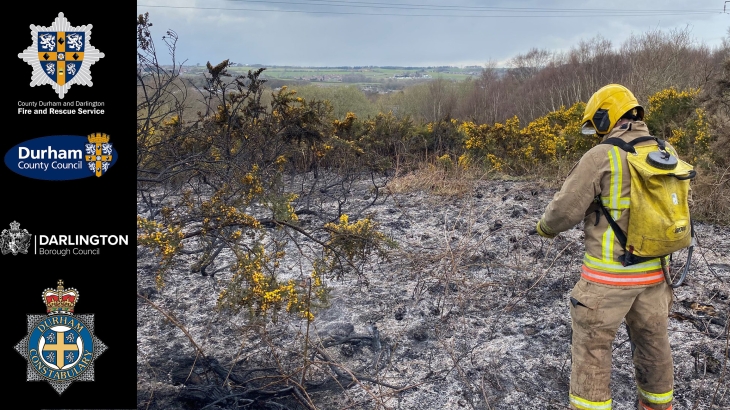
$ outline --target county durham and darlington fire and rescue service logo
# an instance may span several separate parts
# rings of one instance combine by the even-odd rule
[[[47,308],[47,315],[27,315],[28,335],[14,347],[28,361],[27,374],[27,381],[47,381],[60,395],[73,381],[94,381],[94,361],[108,348],[93,334],[94,326],[94,314],[74,314],[74,307],[79,299],[79,292],[73,288],[64,288],[63,281],[59,279],[57,289],[46,289],[42,295]]]
[[[104,57],[104,53],[91,46],[90,41],[92,25],[72,27],[62,13],[61,12],[50,27],[30,25],[33,44],[17,56],[33,67],[30,85],[32,87],[46,84],[50,84],[62,100],[72,84],[78,84],[92,86],[90,67],[100,59]]]
[[[27,254],[31,242],[30,240],[32,235],[25,229],[20,230],[20,224],[16,221],[10,222],[10,229],[3,229],[0,235],[0,250],[4,256],[9,253],[15,255],[20,254]]]

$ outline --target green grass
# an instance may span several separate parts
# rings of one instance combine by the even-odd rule
[[[341,82],[335,77],[356,76],[364,76],[367,81],[357,81],[357,83],[376,83],[391,80],[397,75],[407,75],[412,77],[418,74],[427,75],[429,79],[441,78],[453,80],[463,80],[470,77],[479,75],[481,68],[441,67],[437,68],[419,67],[370,67],[354,68],[336,67],[294,67],[275,66],[266,68],[262,76],[267,78],[296,81],[308,80],[319,77],[318,82],[330,83]],[[231,67],[228,72],[240,74],[245,74],[248,70],[258,68],[254,66]],[[324,81],[320,80],[325,75]]]
[[[228,71],[232,76],[245,75],[250,71],[265,67],[262,78],[270,80],[277,80],[281,83],[303,84],[310,83],[322,86],[345,85],[354,85],[362,88],[370,86],[376,86],[388,83],[397,84],[404,86],[434,79],[444,79],[454,81],[461,81],[471,77],[478,77],[481,73],[482,67],[389,67],[305,67],[283,66],[267,66],[254,65],[229,67]],[[207,72],[205,65],[184,67],[183,77],[192,78],[203,75]],[[396,75],[410,77],[396,79]]]

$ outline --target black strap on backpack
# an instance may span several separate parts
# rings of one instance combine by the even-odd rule
[[[599,144],[614,145],[629,153],[636,154],[635,145],[641,142],[652,140],[656,141],[661,151],[665,151],[665,145],[664,141],[652,136],[642,136],[644,137],[639,137],[629,142],[626,142],[619,138],[615,137],[609,138]]]
[[[625,253],[619,257],[619,261],[625,266],[627,266],[652,260],[658,257],[641,257],[633,254],[631,249],[627,250],[627,238],[626,236],[613,218],[607,208],[602,203],[600,196],[597,196],[594,200],[600,207],[609,224],[613,230],[615,235],[622,247]]]
[[[658,148],[662,151],[666,151],[666,145],[665,141],[652,136],[642,136],[644,137],[639,137],[629,142],[626,142],[619,138],[615,137],[607,139],[599,144],[614,145],[629,153],[636,154],[636,151],[634,147],[637,143],[652,140],[656,141]],[[679,180],[684,180],[693,179],[696,175],[696,170],[690,170],[687,175],[680,176],[672,174],[666,174],[673,176]]]

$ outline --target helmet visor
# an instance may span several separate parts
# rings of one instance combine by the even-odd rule
[[[585,135],[594,135],[596,134],[596,130],[593,124],[589,119],[588,121],[587,121],[583,124],[581,129],[581,133]]]

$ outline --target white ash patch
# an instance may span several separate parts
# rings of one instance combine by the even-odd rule
[[[370,265],[363,278],[353,277],[327,281],[332,288],[329,306],[318,310],[308,336],[324,344],[337,338],[361,340],[325,348],[332,362],[355,373],[403,390],[397,391],[369,381],[308,392],[312,401],[319,409],[566,409],[570,368],[570,325],[568,294],[578,278],[583,254],[583,234],[580,225],[551,240],[527,235],[554,194],[531,182],[483,181],[476,184],[472,192],[459,198],[445,198],[422,192],[382,196],[371,207],[372,193],[366,180],[349,185],[353,197],[342,210],[349,214],[371,215],[385,233],[400,244],[390,252],[390,261]],[[216,297],[231,275],[224,269],[211,278],[188,272],[193,259],[185,256],[167,278],[167,285],[158,291],[154,284],[155,260],[149,253],[139,252],[137,275],[139,292],[186,329],[193,341],[222,367],[249,380],[265,375],[254,369],[273,368],[292,371],[303,365],[302,351],[307,322],[289,315],[281,314],[277,320],[253,324],[244,313],[234,316],[214,310]],[[727,368],[727,320],[730,291],[730,227],[696,224],[699,246],[695,248],[691,269],[684,285],[676,289],[670,324],[670,338],[675,366],[675,408],[709,409],[713,397],[715,408],[730,408],[730,393],[726,384],[720,384],[721,371],[712,367],[715,360]],[[184,408],[180,397],[187,388],[221,381],[209,376],[188,337],[148,302],[138,298],[138,408]],[[635,409],[636,393],[628,338],[622,324],[614,343],[612,386],[615,409]],[[289,248],[281,269],[294,277],[308,273],[309,262]],[[312,381],[331,381],[332,370],[325,364],[313,362],[310,375]],[[691,302],[715,307],[715,317],[693,308]],[[303,408],[291,397],[277,401],[290,408]],[[303,223],[320,222],[315,215],[305,215]],[[235,382],[220,387],[236,393]],[[325,196],[317,205],[326,210],[328,204]],[[221,254],[220,267],[230,255]],[[326,219],[338,217],[330,211]]]

